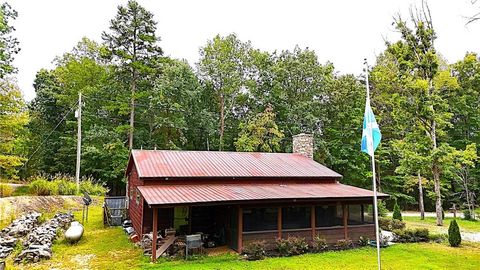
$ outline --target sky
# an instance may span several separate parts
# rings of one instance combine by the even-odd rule
[[[394,41],[399,38],[392,24],[394,15],[400,14],[407,19],[410,7],[421,4],[416,0],[347,0],[313,1],[301,0],[279,1],[261,0],[226,1],[204,0],[200,1],[172,0],[139,0],[140,4],[153,13],[158,24],[157,34],[162,38],[160,44],[166,55],[176,58],[185,59],[193,66],[199,60],[199,49],[217,34],[226,35],[235,32],[242,41],[250,40],[253,46],[262,50],[271,51],[291,50],[297,45],[303,48],[308,47],[316,52],[321,63],[332,62],[340,74],[352,73],[357,75],[362,72],[364,57],[372,65],[377,57],[385,48],[385,40]],[[54,68],[52,62],[55,57],[70,51],[83,36],[101,42],[101,33],[108,29],[110,21],[116,14],[118,5],[127,3],[125,1],[103,0],[45,0],[39,1],[17,0],[6,0],[18,13],[18,17],[14,24],[16,30],[14,34],[19,40],[21,49],[13,64],[19,69],[16,78],[26,100],[35,98],[33,83],[36,73],[43,68],[49,69]],[[437,36],[436,49],[451,63],[462,59],[466,52],[480,52],[480,22],[466,26],[466,17],[480,11],[480,5],[472,5],[470,0],[436,0],[429,3]]]

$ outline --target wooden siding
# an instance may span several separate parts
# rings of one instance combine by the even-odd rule
[[[137,171],[134,165],[128,178],[128,184],[129,190],[127,191],[129,196],[129,201],[128,203],[129,207],[128,212],[134,228],[137,233],[141,235],[143,232],[142,230],[143,212],[144,201],[141,195],[140,197],[140,201],[137,205],[136,197],[138,192],[137,187],[143,185],[143,180],[139,179]],[[133,196],[130,196],[132,189],[133,191]]]
[[[359,240],[360,236],[364,236],[369,238],[370,239],[374,240],[375,238],[375,225],[373,224],[366,224],[362,225],[348,226],[348,238],[351,240],[355,242]]]

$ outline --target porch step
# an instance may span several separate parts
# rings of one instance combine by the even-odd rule
[[[156,255],[156,259],[157,259],[173,244],[177,238],[176,236],[169,236],[171,237],[163,238],[162,240],[163,244],[157,249]]]

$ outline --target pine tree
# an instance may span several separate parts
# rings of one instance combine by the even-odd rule
[[[127,82],[130,90],[130,126],[128,143],[129,149],[133,149],[133,139],[135,112],[135,104],[137,96],[142,96],[138,92],[147,81],[152,81],[152,76],[156,71],[155,66],[163,52],[158,43],[161,39],[156,36],[156,23],[153,19],[153,14],[140,5],[135,1],[129,1],[126,6],[119,6],[117,15],[111,21],[110,32],[103,32],[102,36],[108,51],[106,55],[110,57],[117,66],[117,72],[120,80]]]
[[[448,231],[448,240],[451,246],[453,247],[457,247],[460,245],[461,241],[461,236],[459,227],[455,219],[450,223],[450,225]]]
[[[401,222],[403,218],[402,217],[401,211],[399,206],[396,201],[394,206],[393,213],[393,219],[400,220]]]

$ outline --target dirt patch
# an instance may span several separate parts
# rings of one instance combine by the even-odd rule
[[[77,269],[87,270],[91,269],[89,265],[90,265],[90,261],[96,256],[93,254],[88,254],[86,255],[78,255],[74,256],[71,260],[72,264],[76,267],[74,268]]]

